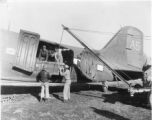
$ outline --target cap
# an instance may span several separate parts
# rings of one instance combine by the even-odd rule
[[[65,68],[69,68],[69,66],[67,65],[65,65]]]
[[[46,48],[45,44],[44,46],[43,44],[43,48]]]
[[[47,67],[47,65],[45,63],[43,66],[43,69],[46,69]]]

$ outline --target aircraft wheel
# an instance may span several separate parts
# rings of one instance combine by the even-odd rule
[[[132,87],[136,88],[141,88],[143,87],[139,84],[137,84]]]
[[[106,94],[108,91],[108,90],[107,86],[103,86],[103,90]]]
[[[151,90],[148,94],[148,102],[152,110],[152,94]]]
[[[107,87],[106,82],[107,81],[103,82],[103,90],[106,94],[108,91],[108,85]]]

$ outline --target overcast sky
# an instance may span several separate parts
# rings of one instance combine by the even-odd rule
[[[70,28],[86,30],[100,31],[105,34],[87,33],[84,32],[72,31],[76,34],[92,47],[92,48],[97,49],[102,49],[104,45],[108,42],[113,35],[108,35],[104,32],[109,32],[116,33],[121,27],[128,26],[132,26],[136,27],[141,30],[144,34],[144,36],[151,36],[151,1],[110,1],[82,2],[78,1],[74,2],[51,2],[39,0],[39,2],[25,2],[21,0],[14,2],[16,0],[7,0],[7,2],[0,2],[0,28],[4,29],[8,29],[9,23],[10,21],[10,26],[9,30],[19,33],[20,29],[26,30],[38,33],[40,34],[41,38],[60,43],[61,36],[62,32],[62,24]],[[75,46],[82,46],[78,42],[65,31],[63,35],[62,43]],[[145,37],[144,42],[144,52],[149,56],[151,56],[151,37]]]

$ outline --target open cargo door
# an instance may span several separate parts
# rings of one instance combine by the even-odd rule
[[[16,68],[23,71],[30,72],[30,73],[33,72],[35,65],[36,58],[37,48],[39,43],[40,35],[36,33],[30,32],[24,30],[20,30],[19,40],[16,59],[16,64],[13,66]]]

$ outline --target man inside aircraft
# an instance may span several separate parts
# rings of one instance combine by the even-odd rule
[[[39,61],[47,61],[48,59],[48,50],[47,50],[45,45],[44,44],[41,50],[40,48],[39,58],[38,56]]]
[[[70,49],[65,49],[55,48],[55,52],[54,55],[56,62],[63,63],[63,60],[62,51],[66,51]]]
[[[50,48],[48,51],[48,62],[55,62],[55,58],[54,55],[55,51],[54,50]]]

